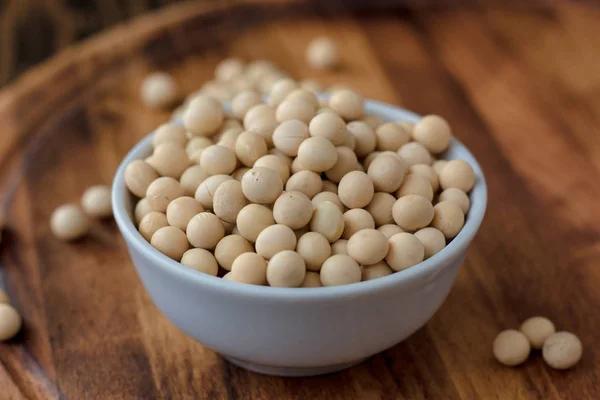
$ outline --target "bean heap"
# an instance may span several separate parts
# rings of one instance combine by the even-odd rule
[[[378,278],[413,266],[441,251],[462,229],[470,204],[468,194],[477,180],[471,166],[466,161],[436,159],[449,148],[452,134],[449,124],[440,116],[428,115],[415,124],[405,121],[384,122],[378,116],[365,113],[363,96],[348,88],[333,89],[328,100],[320,99],[310,90],[290,78],[281,77],[270,85],[268,102],[264,103],[258,90],[242,90],[231,99],[231,111],[226,112],[220,100],[205,90],[195,94],[176,112],[183,124],[173,122],[159,126],[153,138],[153,154],[146,159],[134,161],[126,167],[125,180],[129,191],[139,199],[134,211],[135,221],[141,235],[162,253],[186,266],[211,275],[242,283],[283,287],[335,286]],[[225,80],[252,73],[231,60],[217,67],[216,77]]]

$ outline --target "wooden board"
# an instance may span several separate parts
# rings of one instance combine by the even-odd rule
[[[1,247],[3,270],[10,295],[26,320],[23,334],[0,347],[0,398],[139,399],[319,399],[373,398],[425,399],[600,399],[599,351],[593,346],[600,327],[600,236],[597,200],[600,196],[600,86],[599,53],[600,11],[575,4],[531,9],[508,7],[419,11],[389,8],[349,10],[338,3],[319,7],[317,3],[226,6],[204,6],[197,3],[176,6],[119,27],[68,50],[31,72],[0,94],[0,180],[3,212],[8,220]],[[77,199],[88,185],[109,182],[121,158],[135,142],[168,117],[168,113],[148,111],[139,101],[138,90],[143,73],[159,68],[172,72],[188,93],[209,79],[218,60],[228,55],[270,59],[299,78],[315,78],[326,84],[346,83],[362,91],[366,96],[407,107],[419,113],[438,113],[449,118],[456,134],[479,159],[489,181],[489,210],[449,299],[425,327],[401,344],[345,372],[309,379],[284,379],[257,375],[230,365],[177,330],[156,310],[141,286],[113,222],[94,224],[92,236],[76,244],[60,243],[49,234],[48,219],[56,205]],[[547,368],[537,352],[521,368],[503,368],[491,357],[491,342],[500,329],[516,328],[523,319],[538,314],[550,317],[560,329],[577,332],[586,348],[581,363],[568,373]],[[303,63],[303,50],[312,36],[330,34],[340,44],[346,69],[338,73],[314,73]]]

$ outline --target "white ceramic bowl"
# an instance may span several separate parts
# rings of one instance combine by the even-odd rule
[[[448,246],[431,258],[406,270],[375,280],[337,287],[291,289],[245,285],[210,276],[185,267],[155,250],[138,232],[132,222],[133,201],[124,184],[124,169],[130,162],[151,155],[151,134],[134,147],[123,161],[114,178],[112,200],[115,217],[141,281],[156,305],[173,324],[204,345],[216,351],[235,364],[260,373],[288,376],[304,376],[328,373],[349,367],[404,340],[428,321],[446,298],[464,259],[466,252],[482,221],[486,209],[487,191],[484,176],[475,158],[459,141],[453,140],[447,159],[459,158],[470,162],[477,176],[477,183],[470,195],[471,207],[464,228]],[[405,110],[374,101],[366,101],[366,110],[389,121],[405,120],[416,121],[420,116]]]

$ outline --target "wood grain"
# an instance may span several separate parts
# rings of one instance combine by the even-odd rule
[[[282,3],[268,4],[182,4],[137,19],[65,51],[0,92],[0,177],[2,209],[9,227],[3,236],[1,255],[9,293],[26,320],[21,336],[0,346],[0,398],[149,399],[600,399],[600,373],[595,338],[600,329],[600,270],[600,233],[597,200],[600,196],[600,75],[597,43],[589,39],[600,35],[600,11],[587,6],[567,3],[533,8],[498,6],[417,10],[380,4],[370,9],[350,3]],[[141,103],[137,93],[143,74],[159,68],[171,72],[188,93],[210,78],[217,61],[228,55],[272,60],[297,77],[316,79],[324,84],[347,83],[371,97],[425,113],[438,113],[448,118],[456,134],[477,156],[488,178],[490,199],[487,216],[448,299],[428,324],[404,342],[343,373],[307,379],[286,379],[262,376],[232,366],[173,327],[154,307],[137,278],[114,222],[94,223],[92,236],[72,245],[58,242],[50,235],[47,221],[53,209],[61,203],[77,200],[87,185],[110,182],[119,161],[132,145],[169,115],[165,112],[150,112]],[[560,329],[577,332],[586,348],[581,363],[571,371],[559,372],[547,368],[537,352],[521,368],[503,368],[491,357],[491,343],[498,330],[517,327],[523,319],[536,314],[549,316]],[[312,71],[304,65],[302,51],[312,37],[324,34],[334,37],[341,47],[345,69],[336,73]]]

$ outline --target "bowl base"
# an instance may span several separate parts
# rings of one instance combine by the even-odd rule
[[[233,357],[222,355],[223,359],[224,358],[233,364],[247,370],[261,374],[286,377],[304,377],[322,375],[337,372],[351,367],[363,362],[366,358],[346,363],[317,367],[280,367],[254,363],[238,359]]]

